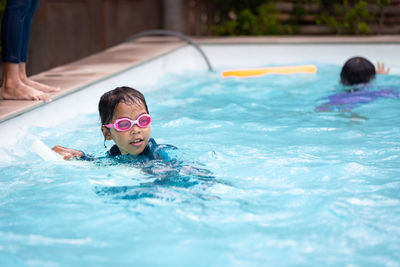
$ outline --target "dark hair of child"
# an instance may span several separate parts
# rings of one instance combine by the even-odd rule
[[[368,60],[362,57],[353,57],[346,61],[346,62],[342,68],[340,76],[342,84],[347,85],[352,85],[366,83],[375,78],[376,73],[375,66]]]
[[[100,99],[98,108],[102,126],[103,125],[110,123],[114,114],[116,106],[120,103],[131,104],[144,105],[147,113],[149,113],[145,98],[142,93],[137,90],[133,88],[127,87],[118,87],[113,90],[107,92],[102,95]]]

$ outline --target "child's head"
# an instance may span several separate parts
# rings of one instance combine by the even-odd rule
[[[137,155],[143,152],[149,140],[150,134],[150,124],[146,125],[152,120],[147,116],[140,116],[144,114],[148,114],[148,108],[143,94],[133,88],[127,87],[120,87],[105,93],[100,99],[98,107],[102,125],[102,131],[106,140],[113,140],[121,151],[121,154],[128,154]],[[131,125],[129,121],[119,123],[119,127],[115,128],[114,124],[117,119],[126,118],[132,121],[136,121],[140,115],[139,125],[137,122],[130,128]],[[124,127],[128,130],[120,130]],[[141,123],[143,127],[138,127]]]
[[[368,60],[362,57],[353,57],[346,61],[346,62],[342,68],[340,76],[342,84],[347,85],[353,85],[357,84],[366,83],[375,78],[376,73],[375,66]]]

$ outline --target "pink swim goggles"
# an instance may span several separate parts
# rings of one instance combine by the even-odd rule
[[[131,120],[128,118],[122,118],[116,119],[114,123],[103,125],[108,128],[115,128],[115,130],[121,132],[130,130],[136,123],[140,128],[145,128],[149,126],[151,122],[151,116],[148,114],[141,114],[135,121]]]

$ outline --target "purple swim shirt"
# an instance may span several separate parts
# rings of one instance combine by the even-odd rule
[[[320,100],[329,100],[329,101],[315,108],[318,111],[335,111],[333,110],[342,111],[349,111],[361,105],[372,102],[379,98],[399,98],[399,93],[392,88],[388,88],[382,89],[375,91],[369,90],[369,86],[364,86],[357,91],[351,92],[343,92],[319,99]]]

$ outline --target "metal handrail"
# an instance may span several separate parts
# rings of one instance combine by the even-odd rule
[[[173,36],[181,39],[185,41],[191,45],[193,45],[202,56],[206,62],[206,63],[208,67],[209,71],[213,71],[213,69],[206,55],[200,47],[191,39],[187,36],[179,32],[169,30],[165,30],[157,29],[155,30],[151,30],[140,32],[136,34],[133,35],[126,40],[128,42],[142,37],[154,35],[160,35]]]

